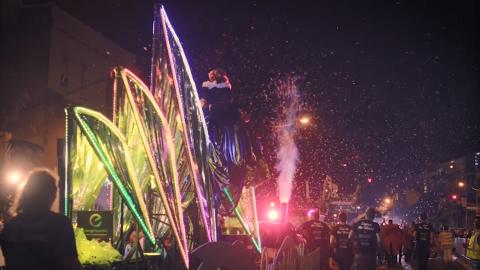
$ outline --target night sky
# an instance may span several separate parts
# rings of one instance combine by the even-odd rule
[[[368,176],[374,179],[375,188],[366,201],[403,186],[402,179],[424,169],[426,164],[445,161],[480,150],[480,108],[479,69],[480,49],[479,2],[474,0],[441,3],[436,1],[336,1],[307,4],[296,0],[284,3],[261,1],[224,1],[218,2],[190,1],[163,1],[172,23],[183,44],[197,83],[205,80],[208,69],[217,66],[227,70],[240,103],[251,112],[255,129],[264,135],[268,155],[274,152],[267,139],[270,130],[265,126],[272,123],[274,118],[272,80],[292,73],[298,77],[304,109],[314,116],[315,126],[298,132],[298,143],[300,150],[300,162],[296,180],[300,190],[305,179],[316,181],[329,174],[341,183],[341,188],[351,191],[357,182],[365,185]],[[83,1],[64,1],[56,1],[63,8],[138,56],[138,67],[144,78],[149,74],[152,13],[152,2],[127,0]]]

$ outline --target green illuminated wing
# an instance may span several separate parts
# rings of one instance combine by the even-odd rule
[[[65,110],[67,123],[66,136],[66,168],[64,204],[64,215],[70,216],[77,211],[110,210],[114,213],[115,224],[118,224],[121,214],[121,207],[112,207],[122,203],[119,196],[113,190],[112,183],[108,178],[108,174],[102,162],[97,155],[77,121],[73,113],[73,109],[70,108]],[[116,227],[113,233],[117,239],[120,235],[122,229],[124,231],[134,222],[132,214],[128,211],[124,211],[123,217],[124,228]]]
[[[71,195],[66,194],[65,198],[69,198],[69,199],[65,205],[64,213],[69,213],[69,209],[68,201],[73,203],[72,208],[78,210],[94,210],[96,201],[103,185],[107,179],[107,173],[102,163],[98,158],[90,144],[78,125],[72,125],[72,129],[70,139],[69,149],[70,161],[70,167],[72,178],[77,180],[72,182]]]
[[[85,137],[114,184],[118,190],[125,203],[135,219],[141,227],[150,243],[155,245],[155,240],[148,213],[145,203],[143,199],[140,185],[134,170],[134,164],[131,159],[130,151],[125,139],[119,130],[106,118],[100,113],[81,107],[75,107],[70,109],[69,114],[74,119],[73,124],[77,126]]]

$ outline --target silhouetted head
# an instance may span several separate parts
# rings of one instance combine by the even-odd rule
[[[11,141],[13,136],[12,133],[11,129],[8,127],[1,127],[0,130],[0,142],[2,142],[6,143]]]
[[[393,224],[393,220],[391,219],[389,219],[388,222],[388,224],[392,225]]]
[[[339,220],[344,223],[347,221],[347,214],[345,212],[341,212],[339,215]]]
[[[480,217],[478,216],[476,217],[475,218],[474,223],[474,227],[476,230],[480,230]]]
[[[426,221],[427,219],[427,214],[425,213],[421,213],[420,218],[422,221]]]
[[[40,212],[49,211],[55,199],[57,190],[56,179],[48,169],[33,169],[26,178],[26,183],[15,205],[15,212],[18,214],[22,213],[31,214]]]
[[[367,219],[372,220],[375,218],[376,212],[375,208],[369,207],[366,211],[365,216]]]

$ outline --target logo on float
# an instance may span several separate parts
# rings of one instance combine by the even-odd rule
[[[95,228],[100,228],[98,227],[102,226],[102,217],[99,213],[95,213],[90,216],[89,221],[90,225]]]

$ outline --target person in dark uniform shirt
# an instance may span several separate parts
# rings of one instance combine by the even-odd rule
[[[329,241],[330,229],[328,225],[324,222],[319,220],[320,216],[318,211],[314,211],[316,212],[312,213],[313,219],[302,224],[299,230],[306,240],[306,250],[309,252],[316,251],[314,250],[319,249],[320,255],[320,269],[329,269],[329,260],[331,256],[331,251]]]
[[[431,224],[427,220],[427,216],[425,212],[420,215],[420,222],[415,225],[414,236],[415,234],[416,243],[415,256],[416,254],[418,269],[421,270],[426,270],[428,266],[428,261],[430,249],[430,243],[432,236],[433,232],[433,228]]]
[[[353,241],[355,249],[355,254],[354,261],[352,269],[357,270],[376,270],[376,257],[377,249],[380,243],[380,228],[379,224],[373,221],[377,211],[373,208],[369,208],[366,212],[364,218],[352,225],[352,230],[349,235],[349,239]]]
[[[70,220],[65,216],[49,211],[56,196],[57,190],[55,179],[49,171],[45,169],[38,169],[31,172],[28,177],[26,184],[21,195],[16,203],[16,216],[6,223],[0,237],[0,244],[4,253],[6,261],[6,265],[9,270],[25,270],[38,269],[61,270],[76,270],[81,269],[77,253],[73,229]]]
[[[349,237],[351,230],[351,226],[347,225],[347,216],[345,212],[341,212],[339,216],[340,223],[335,225],[332,231],[330,239],[331,244],[334,249],[334,259],[340,270],[350,270],[353,262],[353,245]]]

